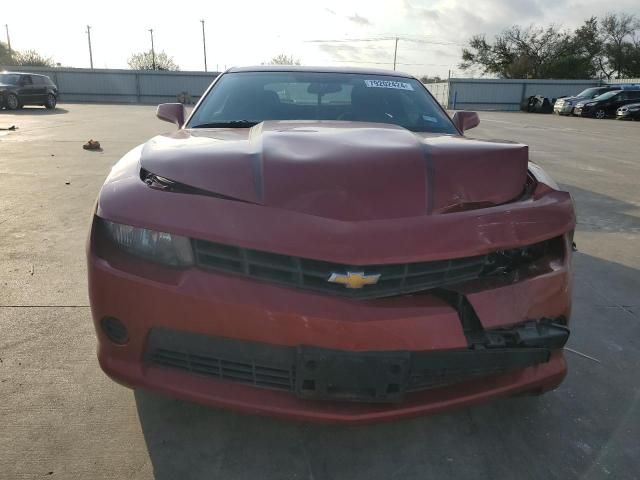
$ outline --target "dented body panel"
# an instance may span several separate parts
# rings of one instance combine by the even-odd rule
[[[555,388],[567,372],[562,354],[571,308],[571,255],[575,215],[569,194],[559,190],[538,166],[529,166],[526,145],[475,140],[459,135],[415,133],[393,125],[340,121],[265,121],[251,128],[187,130],[160,136],[131,151],[115,166],[100,192],[88,247],[89,294],[99,344],[98,355],[103,371],[126,386],[149,388],[189,400],[246,411],[313,421],[356,423],[406,417],[469,404],[499,396]],[[482,259],[481,269],[462,282],[405,294],[358,299],[287,285],[255,276],[250,262],[236,272],[206,268],[195,255],[195,265],[178,269],[135,257],[104,237],[101,220],[182,236],[240,258],[275,259],[298,267],[297,275],[306,275],[301,266],[324,262],[338,273],[376,274],[376,269],[397,266],[410,276],[412,268],[443,265],[444,276],[455,259]],[[106,318],[119,318],[129,330],[126,342],[115,345],[103,326]],[[315,377],[308,360],[318,364],[329,378]],[[473,359],[484,368],[474,372]],[[372,373],[390,367],[391,373]]]

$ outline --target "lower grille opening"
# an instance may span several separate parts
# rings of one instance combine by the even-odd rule
[[[311,347],[288,347],[216,337],[210,337],[188,332],[181,332],[164,329],[153,329],[150,333],[144,358],[148,364],[174,369],[221,380],[294,393],[303,398],[313,398],[361,401],[397,401],[404,393],[415,392],[508,372],[548,361],[550,357],[550,349],[543,345],[532,347],[426,352],[353,352],[333,351]],[[407,358],[406,368],[391,361],[385,372],[380,371],[364,370],[366,374],[371,376],[371,383],[356,381],[354,385],[341,383],[340,378],[344,373],[340,369],[347,370],[361,359],[365,362],[390,357]],[[338,377],[315,377],[314,373],[331,364],[329,371],[337,372]],[[308,355],[309,348],[317,355],[318,360],[304,360],[304,355]],[[381,391],[380,384],[381,378],[386,382]],[[349,359],[341,363],[343,356]],[[298,367],[298,385],[296,381]]]

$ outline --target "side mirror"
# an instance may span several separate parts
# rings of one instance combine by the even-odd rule
[[[463,133],[467,130],[471,129],[479,125],[480,121],[478,114],[476,112],[464,111],[456,111],[453,116],[452,119],[456,127]]]
[[[175,123],[180,129],[184,125],[185,121],[185,109],[183,104],[179,103],[164,103],[157,106],[156,116],[160,119],[171,123]]]

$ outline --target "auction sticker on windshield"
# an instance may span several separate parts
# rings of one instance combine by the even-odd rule
[[[378,80],[372,79],[374,80],[364,80],[366,86],[376,88],[386,88],[408,90],[413,90],[412,85],[408,83],[396,81],[382,80]]]

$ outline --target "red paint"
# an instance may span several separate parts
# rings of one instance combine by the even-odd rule
[[[566,255],[538,275],[525,276],[513,284],[490,278],[461,287],[487,329],[534,319],[569,315],[571,299],[570,235],[576,225],[571,197],[540,182],[532,195],[522,197],[527,174],[527,147],[519,144],[478,141],[459,136],[412,133],[395,126],[346,122],[266,122],[251,129],[188,131],[157,137],[126,155],[112,171],[99,196],[96,214],[109,220],[259,250],[354,265],[414,262],[472,256],[530,244],[564,235]],[[92,235],[88,247],[89,292],[99,344],[100,366],[114,379],[129,386],[150,388],[184,399],[251,412],[306,420],[355,423],[393,419],[432,412],[533,389],[547,389],[559,384],[567,371],[561,352],[555,352],[550,362],[504,375],[411,394],[399,405],[309,402],[297,399],[293,394],[259,389],[147,366],[142,361],[148,330],[161,326],[204,334],[282,345],[308,345],[354,351],[410,350],[421,351],[466,348],[466,340],[455,310],[427,292],[410,296],[362,301],[320,294],[193,268],[176,270],[133,258]],[[154,190],[140,181],[139,165],[155,174],[199,188],[246,201],[241,202]],[[130,342],[123,347],[110,343],[99,329],[100,318],[109,315],[123,320],[130,329]]]

